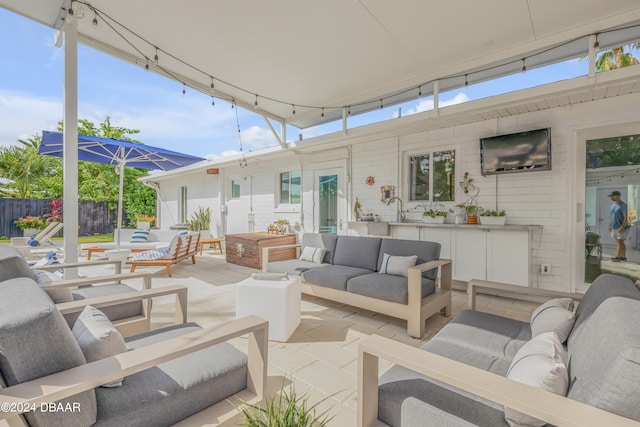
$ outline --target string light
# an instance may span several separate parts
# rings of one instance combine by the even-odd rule
[[[145,71],[149,71],[149,63],[148,58],[145,65]]]
[[[94,27],[98,25],[97,13],[94,9],[94,17],[92,21],[92,23]]]
[[[241,127],[240,129],[238,110],[239,109],[235,108],[236,121],[238,133],[239,145],[240,152],[242,156],[242,158],[240,162],[240,167],[244,167],[248,166],[247,162],[243,148],[241,134]],[[232,103],[232,108],[234,104],[235,106],[235,100],[233,105]]]
[[[295,117],[296,112],[295,108],[295,104],[292,104],[292,115],[294,115]]]
[[[324,120],[324,115],[325,117],[324,111],[324,107],[322,107],[321,118],[321,120]]]
[[[469,82],[468,84],[468,74],[465,74],[465,86],[468,86]]]
[[[383,101],[384,100],[380,99],[380,109],[383,109]]]
[[[186,83],[183,83],[183,87],[182,94],[185,95],[186,93]]]
[[[214,77],[204,71],[176,56],[152,44],[142,36],[130,29],[99,9],[85,1],[80,0],[73,3],[88,6],[94,13],[93,25],[98,25],[98,13],[104,22],[120,37],[149,62],[150,61],[132,41],[111,24],[115,24],[139,40],[155,48],[155,54],[153,60],[154,64],[158,65],[158,56],[160,51],[187,67],[195,71],[206,75],[228,87],[255,96],[254,108],[258,110],[258,96],[279,104],[288,104],[294,106],[293,112],[296,106],[311,109],[322,109],[321,117],[324,118],[324,108],[330,108],[335,109],[346,108],[351,117],[351,105],[356,107],[370,105],[371,100],[349,105],[317,106],[293,103],[253,93],[234,84]],[[584,35],[558,44],[521,59],[522,63],[521,72],[527,72],[526,60],[563,47],[589,36]],[[463,75],[449,75],[421,83],[418,87],[418,97],[423,97],[422,86],[438,81],[459,78]],[[640,27],[640,25],[636,24],[628,27],[608,30],[593,34],[596,38],[593,47],[597,50],[600,44],[598,38],[600,34],[613,32]],[[385,100],[394,98],[404,94],[408,94],[415,90],[415,87],[403,90],[388,95],[380,99],[382,109]],[[512,61],[484,68],[475,72],[486,72],[517,61]],[[159,70],[176,80],[181,80],[178,76],[160,67]],[[71,7],[66,10],[70,16],[74,16],[74,11]],[[469,85],[468,72],[465,76],[465,86]],[[186,84],[184,84],[183,94],[186,94]]]

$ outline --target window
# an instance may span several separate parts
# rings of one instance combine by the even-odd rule
[[[231,185],[231,198],[240,198],[240,179],[233,179]]]
[[[409,201],[428,201],[435,202],[454,201],[455,197],[455,150],[448,150],[427,154],[415,155],[409,157],[410,178]]]
[[[301,194],[301,175],[299,170],[294,170],[280,173],[279,185],[280,189],[279,196],[279,204],[300,204]]]

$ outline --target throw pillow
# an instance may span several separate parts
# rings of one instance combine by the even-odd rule
[[[326,249],[322,248],[317,248],[308,246],[303,249],[299,259],[303,261],[308,261],[319,264],[322,264],[324,257],[326,253]]]
[[[99,310],[91,306],[86,306],[74,324],[72,331],[88,363],[119,354],[127,351],[126,345],[123,337],[106,316]],[[119,379],[102,385],[104,387],[115,387],[122,386],[123,379]]]
[[[272,281],[287,280],[289,279],[288,274],[289,273],[252,273],[251,276],[254,280],[270,280]]]
[[[557,336],[554,332],[547,332],[533,338],[524,345],[517,353],[512,362],[507,374],[508,378],[531,386],[540,388],[563,396],[567,393],[569,382],[569,375],[567,367],[567,353]],[[511,427],[529,426],[542,427],[546,422],[514,410],[505,407],[505,419]]]
[[[133,233],[130,240],[130,243],[134,243],[147,242],[150,232],[150,230],[146,229],[138,229],[133,232]]]
[[[394,256],[384,253],[383,259],[379,274],[386,274],[397,275],[401,276],[408,277],[408,268],[415,266],[417,259],[417,255],[407,256]]]
[[[532,337],[539,335],[546,332],[556,332],[560,341],[564,343],[567,339],[573,327],[575,320],[574,304],[572,298],[556,298],[548,301],[537,308],[532,314],[530,322]]]
[[[136,261],[145,260],[147,261],[161,259],[169,253],[169,247],[165,247],[157,250],[150,250],[137,253],[131,256],[131,260]]]

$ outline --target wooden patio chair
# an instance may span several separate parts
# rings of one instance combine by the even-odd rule
[[[127,261],[127,264],[131,266],[130,272],[135,272],[137,266],[162,266],[166,268],[169,277],[172,277],[172,273],[171,266],[189,257],[192,259],[192,263],[195,264],[195,256],[199,250],[200,234],[198,233],[189,233],[189,234],[176,236],[173,241],[169,250],[169,254],[159,259],[143,259]]]

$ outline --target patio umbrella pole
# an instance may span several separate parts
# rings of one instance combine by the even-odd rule
[[[119,171],[119,195],[118,202],[117,221],[117,225],[116,232],[117,230],[116,243],[116,248],[119,252],[120,248],[120,240],[122,217],[123,194],[124,176],[124,163],[119,163],[117,167],[118,167]]]

